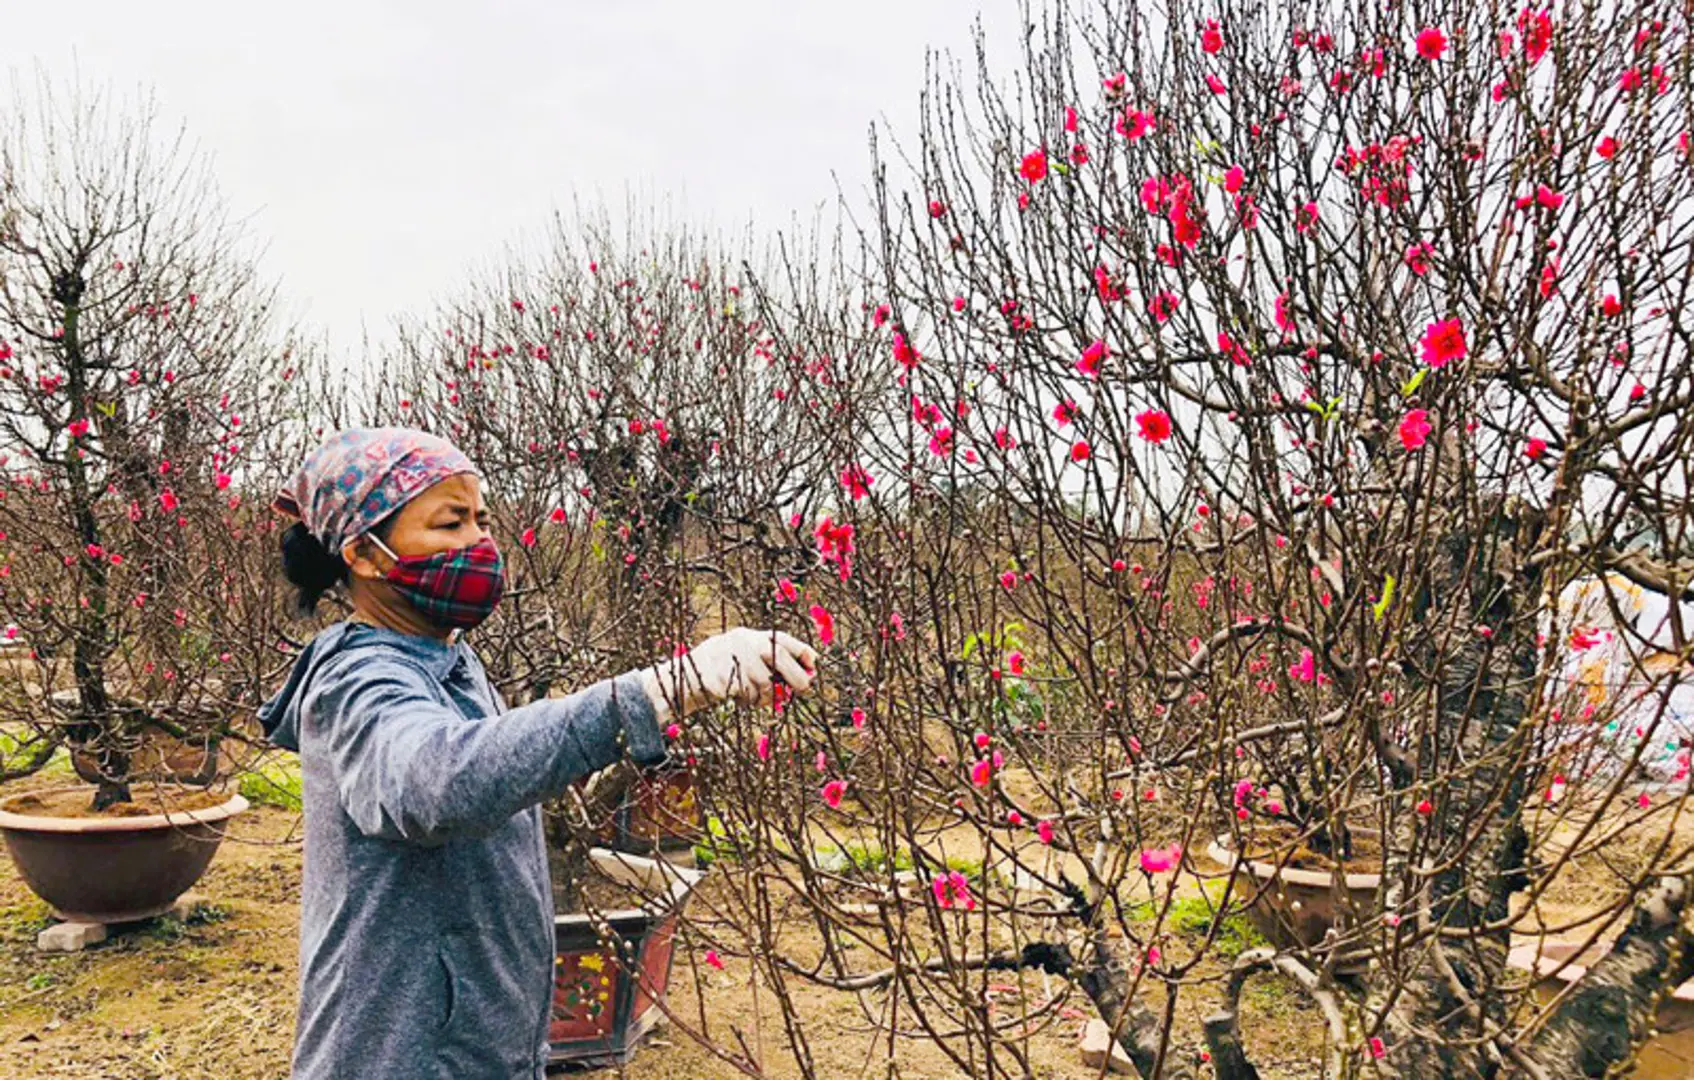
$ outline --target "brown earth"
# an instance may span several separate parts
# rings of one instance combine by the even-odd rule
[[[272,1080],[287,1076],[294,1013],[300,864],[299,819],[294,814],[260,806],[238,818],[197,892],[213,907],[185,925],[159,921],[130,928],[82,954],[50,955],[35,951],[34,934],[48,922],[48,909],[21,884],[8,858],[0,858],[0,1079],[50,1077],[61,1080]],[[703,1030],[719,1045],[736,1046],[738,1033],[774,1077],[798,1076],[780,1012],[770,987],[750,983],[748,965],[729,956],[722,972],[711,970],[690,950],[678,949],[671,1006],[673,1015],[625,1069],[575,1074],[593,1080],[623,1075],[637,1080],[720,1080],[745,1075],[691,1038],[686,1029]],[[885,1018],[888,997],[795,985],[791,994],[817,1075],[831,1078],[883,1075],[890,1045]],[[1250,983],[1244,1002],[1243,1026],[1267,1080],[1317,1077],[1322,1025],[1299,993],[1273,979]],[[1081,996],[1072,991],[1046,1027],[1024,1041],[1033,1075],[1048,1080],[1081,1080],[1101,1074],[1080,1064],[1076,1036],[1090,1012]],[[1063,982],[1034,973],[990,978],[987,988],[998,1020],[1064,991]],[[895,1037],[891,1050],[905,1080],[970,1077],[925,1038]],[[1179,998],[1173,1051],[1191,1055],[1199,1045],[1199,1019],[1214,1007],[1208,987]],[[794,925],[794,953],[806,952],[805,924]]]
[[[132,785],[131,800],[117,803],[101,810],[95,810],[91,802],[95,788],[89,785],[53,791],[39,791],[16,795],[0,802],[0,809],[17,814],[64,818],[131,817],[154,815],[170,811],[189,811],[221,806],[231,798],[232,791],[179,789],[149,785]]]

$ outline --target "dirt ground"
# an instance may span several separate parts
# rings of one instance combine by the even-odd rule
[[[34,934],[48,922],[47,907],[24,888],[9,859],[0,856],[0,1078],[49,1077],[62,1080],[273,1080],[287,1075],[296,991],[296,936],[301,858],[298,815],[261,806],[240,817],[196,892],[213,907],[186,925],[157,921],[130,929],[79,955],[47,955],[35,951]],[[818,1076],[835,1077],[882,1076],[889,1041],[875,1011],[881,996],[866,995],[867,1011],[856,996],[809,986],[796,995]],[[730,1043],[727,1022],[751,1032],[755,1011],[765,1017],[756,1036],[768,1076],[798,1076],[768,987],[755,996],[745,967],[730,959],[724,972],[706,972],[703,1002],[688,978],[677,978],[670,1005],[690,1027],[708,1017],[714,1037]],[[1245,994],[1243,1023],[1267,1079],[1294,1080],[1315,1076],[1319,1049],[1311,1040],[1323,1028],[1297,993],[1264,979]],[[667,1021],[621,1073],[634,1080],[717,1080],[741,1075]],[[1073,1006],[1055,1026],[1030,1038],[1027,1051],[1036,1075],[1049,1080],[1079,1080],[1101,1074],[1080,1064],[1077,1037],[1087,1015]],[[899,1038],[894,1047],[900,1075],[908,1080],[939,1080],[968,1076],[922,1039]],[[1187,1054],[1199,1045],[1199,1019],[1211,1003],[1191,994],[1179,1011],[1178,1045]],[[1010,977],[996,994],[1015,1016],[1020,992]],[[1049,988],[1038,973],[1024,978],[1022,992],[1039,999]],[[610,1080],[618,1070],[574,1074],[589,1080]]]

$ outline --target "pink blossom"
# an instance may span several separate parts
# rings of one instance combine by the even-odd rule
[[[814,604],[810,606],[809,613],[813,621],[818,640],[824,645],[828,645],[833,642],[835,635],[835,626],[833,616],[829,611],[820,605]]]
[[[1524,35],[1523,43],[1526,56],[1531,66],[1537,64],[1550,47],[1553,26],[1550,14],[1544,11],[1533,14],[1526,8],[1519,16],[1517,25]]]
[[[831,808],[839,808],[844,796],[847,786],[846,780],[835,779],[825,783],[821,790],[822,799]]]
[[[1089,377],[1098,377],[1101,364],[1109,354],[1108,346],[1101,340],[1097,339],[1084,349],[1076,365],[1078,371]]]
[[[850,716],[853,727],[857,730],[861,730],[865,727],[867,720],[867,716],[863,708],[856,707],[851,710]]]
[[[793,602],[797,599],[798,591],[794,583],[789,579],[783,578],[777,583],[776,592],[776,598],[778,602]]]
[[[531,548],[535,546],[536,542],[536,532],[533,527],[529,527],[520,535],[520,543],[527,548]]]
[[[89,420],[85,418],[79,418],[70,422],[67,426],[67,431],[72,438],[82,438],[88,433],[90,426]]]
[[[1454,318],[1428,324],[1420,342],[1422,360],[1432,368],[1439,368],[1456,359],[1463,359],[1469,352],[1461,320]]]
[[[861,465],[852,464],[844,468],[840,476],[841,483],[847,488],[851,499],[857,501],[868,495],[869,489],[874,483],[874,479]]]
[[[1217,54],[1223,47],[1223,38],[1217,20],[1208,20],[1205,28],[1202,33],[1201,42],[1203,52],[1207,54]]]
[[[1054,832],[1054,827],[1051,821],[1043,820],[1037,824],[1036,830],[1041,843],[1049,845],[1053,842]]]
[[[769,760],[771,752],[771,747],[772,737],[768,732],[760,735],[756,742],[756,754],[761,761]]]
[[[1002,573],[999,580],[1002,586],[1007,592],[1011,592],[1015,587],[1017,579],[1015,572],[1009,570]]]
[[[1425,442],[1432,429],[1428,419],[1428,411],[1423,409],[1413,409],[1406,413],[1399,426],[1399,436],[1404,447],[1409,451],[1421,448]]]
[[[704,958],[704,962],[710,966],[718,970],[723,970],[724,965],[719,955],[715,949],[708,949],[705,954]]]
[[[909,343],[903,333],[896,331],[893,336],[893,354],[896,361],[909,371],[921,360],[921,353]]]
[[[1135,416],[1140,436],[1147,441],[1156,444],[1166,441],[1172,435],[1172,427],[1169,415],[1161,410],[1147,410]]]
[[[1209,90],[1215,95],[1221,96],[1227,94],[1227,86],[1217,75],[1208,73],[1205,77],[1205,82]]]
[[[1021,161],[1019,170],[1020,176],[1028,182],[1033,184],[1042,180],[1047,176],[1048,170],[1047,154],[1043,148],[1028,152]]]
[[[1315,656],[1310,648],[1303,648],[1298,661],[1289,667],[1289,676],[1297,681],[1309,683],[1314,681],[1316,677],[1315,666]]]
[[[1086,461],[1091,455],[1091,449],[1089,443],[1085,440],[1077,440],[1070,449],[1070,457],[1071,461],[1079,463]]]
[[[1431,27],[1423,29],[1416,35],[1416,48],[1419,56],[1427,60],[1434,60],[1439,59],[1447,47],[1448,41],[1446,36],[1440,29]]]
[[[1161,324],[1167,321],[1176,310],[1180,303],[1180,299],[1175,293],[1168,291],[1161,291],[1149,299],[1149,311],[1156,321]]]
[[[159,495],[159,501],[162,509],[168,513],[173,513],[178,509],[179,501],[177,497],[170,488],[164,488]]]
[[[1140,853],[1140,866],[1145,873],[1154,874],[1166,872],[1180,864],[1183,852],[1179,844],[1173,843],[1167,848],[1153,848],[1143,849]]]
[[[939,875],[932,881],[932,892],[938,906],[944,909],[960,908],[966,911],[974,910],[976,903],[970,892],[968,879],[959,871],[953,871],[947,874]]]
[[[1426,273],[1430,267],[1430,259],[1433,254],[1433,245],[1426,240],[1409,246],[1404,257],[1405,264],[1415,276],[1420,276]]]
[[[1536,460],[1545,452],[1548,446],[1546,441],[1538,437],[1532,437],[1526,442],[1525,455],[1530,460]]]
[[[1024,672],[1024,657],[1021,651],[1014,650],[1007,655],[1007,661],[1008,669],[1013,676],[1022,676]]]
[[[1147,135],[1156,125],[1156,119],[1152,113],[1130,108],[1125,110],[1115,125],[1115,130],[1129,141],[1135,141]]]
[[[1231,194],[1238,193],[1244,184],[1245,171],[1241,165],[1233,165],[1224,173],[1224,183],[1225,191]]]

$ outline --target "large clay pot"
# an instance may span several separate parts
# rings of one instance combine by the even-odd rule
[[[168,910],[203,874],[221,842],[227,819],[249,807],[245,798],[233,793],[225,803],[204,809],[171,811],[146,816],[69,818],[18,813],[0,809],[0,830],[12,859],[26,884],[67,921],[117,923],[153,917]]]
[[[1269,941],[1281,948],[1314,947],[1321,944],[1329,930],[1339,923],[1344,927],[1375,915],[1380,874],[1367,872],[1343,872],[1339,897],[1333,873],[1278,865],[1275,861],[1241,858],[1228,847],[1228,838],[1221,836],[1208,846],[1208,856],[1252,881],[1248,915]],[[1363,964],[1357,965],[1342,964],[1337,967],[1346,971]]]
[[[590,854],[598,871],[638,887],[654,899],[643,907],[599,913],[556,916],[555,988],[549,1035],[551,1063],[585,1066],[615,1065],[626,1061],[662,1014],[655,1006],[667,992],[676,928],[688,896],[703,873],[639,856],[595,849]]]

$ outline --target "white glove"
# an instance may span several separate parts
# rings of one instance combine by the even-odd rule
[[[662,724],[705,706],[732,698],[746,705],[768,704],[772,699],[774,678],[780,677],[796,695],[808,692],[814,678],[817,656],[813,648],[785,632],[738,627],[707,639],[684,654],[641,670],[642,681]]]

